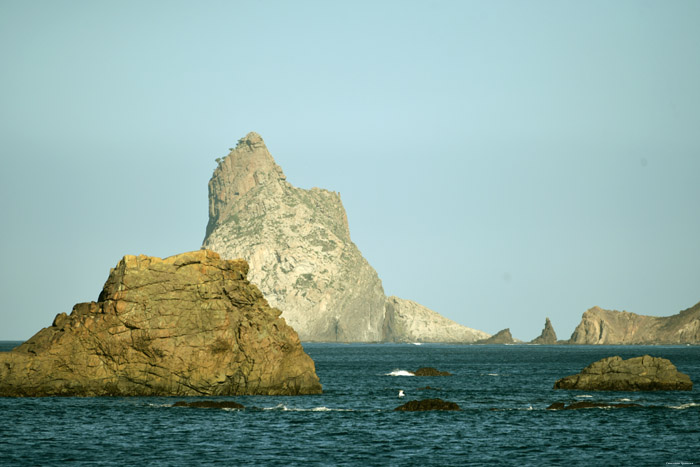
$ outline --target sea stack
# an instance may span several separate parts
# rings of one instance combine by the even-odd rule
[[[348,221],[339,193],[317,188],[306,190],[292,186],[273,158],[259,134],[249,132],[226,157],[220,159],[209,183],[209,218],[203,247],[216,251],[225,258],[245,258],[250,265],[249,279],[259,287],[271,305],[281,309],[284,317],[304,341],[349,342],[455,342],[470,343],[489,335],[458,324],[417,303],[395,297],[387,298],[377,273],[362,255],[351,239]]]
[[[0,354],[0,396],[179,396],[266,394],[276,395],[319,394],[322,389],[312,360],[303,350],[296,333],[280,316],[280,311],[270,307],[258,289],[247,280],[248,264],[243,260],[222,260],[216,252],[200,250],[163,259],[145,256],[125,256],[111,271],[97,302],[76,304],[70,315],[63,313],[56,316],[52,324],[12,351]]]
[[[557,337],[553,327],[549,318],[547,317],[543,330],[540,336],[531,341],[532,344],[549,345],[557,344]]]
[[[593,307],[585,312],[580,323],[573,333],[568,343],[573,344],[630,345],[649,345],[700,344],[700,302],[692,307],[671,316],[661,317],[640,315],[625,311],[606,310],[598,307]]]
[[[488,338],[477,341],[476,344],[514,344],[518,342],[513,337],[511,333],[509,327],[500,331],[494,335]]]

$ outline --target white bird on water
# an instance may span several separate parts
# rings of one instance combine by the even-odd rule
[[[403,390],[399,390],[398,397],[400,398],[405,396],[405,394]]]

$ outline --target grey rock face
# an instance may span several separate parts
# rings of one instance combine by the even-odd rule
[[[554,389],[566,389],[600,391],[643,391],[666,390],[692,390],[692,382],[688,375],[679,372],[668,359],[646,356],[633,358],[624,361],[620,356],[609,357],[595,362],[587,367],[579,374],[568,376],[555,382]]]
[[[549,318],[546,318],[545,326],[540,336],[531,341],[532,344],[552,345],[557,343],[557,337],[553,327]]]
[[[700,344],[700,302],[694,306],[675,315],[664,317],[646,316],[624,311],[605,310],[598,307],[591,308],[583,314],[581,322],[576,328],[568,343],[573,344],[597,344],[610,345],[619,344],[623,345],[644,344],[656,345],[661,344]]]
[[[471,342],[487,334],[457,324],[418,304],[393,298],[387,300],[379,277],[351,240],[346,214],[338,193],[316,188],[305,190],[291,185],[268,151],[261,137],[251,132],[219,163],[209,183],[209,220],[203,247],[217,252],[225,258],[245,258],[250,265],[249,280],[259,287],[271,305],[282,310],[284,318],[298,333],[302,341],[361,342],[394,341]]]

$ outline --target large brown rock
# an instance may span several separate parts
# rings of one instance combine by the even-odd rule
[[[647,355],[626,360],[618,356],[608,357],[593,363],[587,367],[579,374],[568,376],[557,381],[554,385],[554,389],[574,389],[592,391],[643,391],[666,390],[692,390],[692,382],[688,375],[678,372],[675,366],[667,359]]]
[[[70,315],[63,313],[56,316],[52,326],[43,329],[26,342],[12,351],[0,354],[0,396],[107,396],[284,394],[285,395],[322,393],[312,359],[304,353],[296,332],[280,316],[280,311],[269,306],[258,289],[247,281],[248,264],[243,260],[223,260],[213,251],[200,250],[163,259],[144,256],[125,256],[111,272],[97,302],[77,304]]]
[[[507,328],[500,331],[494,335],[488,338],[479,340],[474,343],[479,344],[513,344],[518,342],[513,338],[509,328]]]
[[[569,340],[569,344],[636,345],[689,344],[700,344],[700,302],[692,307],[673,315],[664,317],[640,315],[625,311],[606,310],[595,306],[583,313],[582,319]]]

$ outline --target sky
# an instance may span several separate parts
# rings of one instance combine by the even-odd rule
[[[76,303],[96,300],[111,269],[127,253],[164,257],[200,248],[208,219],[207,184],[217,163],[250,130],[260,134],[291,184],[305,188],[317,186],[341,193],[354,242],[378,273],[387,294],[416,301],[461,324],[493,334],[507,326],[516,338],[529,341],[539,335],[548,316],[561,340],[569,338],[584,311],[593,306],[658,316],[675,314],[700,300],[700,1],[351,1],[48,1],[0,0],[0,340],[26,340]]]

